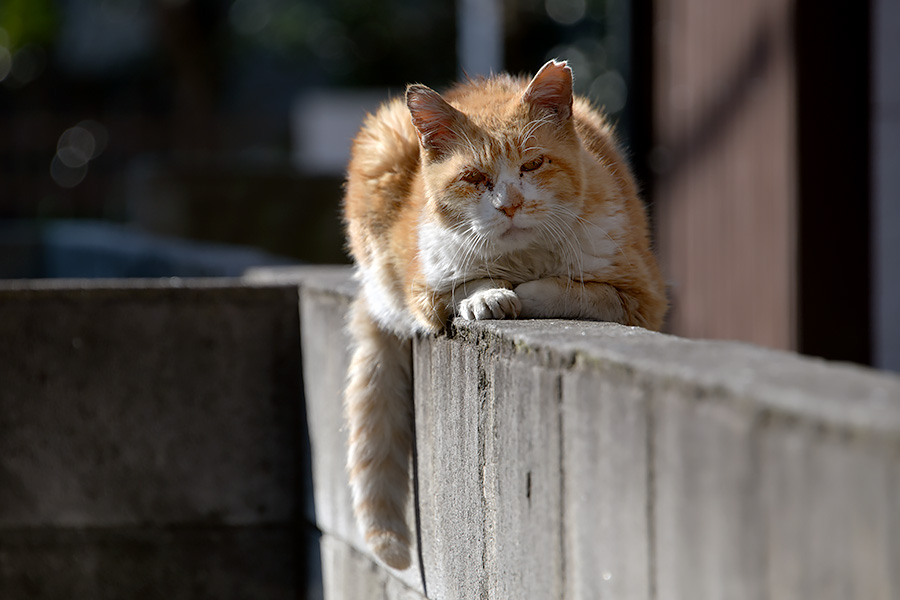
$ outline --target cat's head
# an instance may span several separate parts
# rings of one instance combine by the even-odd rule
[[[459,91],[453,106],[436,92],[423,85],[410,85],[405,98],[422,147],[422,172],[430,215],[445,229],[461,235],[475,235],[500,251],[523,248],[559,234],[561,223],[570,222],[581,208],[582,148],[574,127],[573,110],[572,71],[565,62],[549,61],[527,85],[510,78],[498,78],[471,82]]]

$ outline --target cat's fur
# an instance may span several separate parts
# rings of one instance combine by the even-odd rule
[[[451,317],[466,319],[553,317],[602,320],[659,329],[666,309],[664,285],[649,244],[647,220],[632,177],[604,117],[572,92],[572,72],[565,62],[549,61],[531,81],[503,75],[460,84],[442,96],[422,85],[409,85],[405,100],[390,101],[366,120],[354,143],[346,188],[345,221],[361,289],[352,309],[350,328],[355,343],[344,404],[350,435],[348,465],[356,516],[368,543],[385,563],[401,570],[410,564],[410,532],[404,515],[409,491],[408,468],[413,433],[411,388],[410,339],[417,333],[441,332]]]

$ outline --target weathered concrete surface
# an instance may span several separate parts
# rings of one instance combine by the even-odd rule
[[[763,484],[758,445],[757,425],[745,406],[731,406],[711,400],[688,398],[672,390],[653,393],[654,445],[654,519],[656,530],[656,585],[669,599],[698,600],[766,598],[768,585],[765,566],[765,543],[762,496]]]
[[[302,565],[297,564],[298,549],[294,534],[283,528],[261,527],[231,527],[175,530],[139,529],[68,530],[51,529],[4,531],[0,534],[0,596],[5,600],[70,600],[75,598],[97,600],[139,599],[144,600],[296,600],[303,583]]]
[[[483,598],[487,592],[485,525],[483,444],[479,436],[481,399],[479,391],[479,378],[484,386],[486,375],[480,377],[477,351],[442,339],[430,347],[417,343],[414,349],[414,393],[416,400],[416,429],[422,550],[429,596],[433,598]],[[420,403],[418,399],[427,397],[430,402]]]
[[[326,600],[358,599],[363,600],[424,600],[425,596],[405,585],[386,568],[352,546],[327,534],[321,538],[323,576]]]
[[[574,598],[593,598],[612,592],[617,572],[602,570],[605,549],[616,533],[601,531],[603,505],[575,493],[579,488],[597,486],[613,490],[626,552],[635,558],[620,567],[636,584],[626,597],[643,597],[648,585],[657,597],[689,600],[731,598],[900,598],[897,571],[900,560],[896,458],[900,453],[900,379],[849,365],[839,365],[738,344],[690,341],[607,324],[532,321],[465,324],[457,335],[481,347],[481,352],[501,356],[505,351],[528,356],[547,369],[565,369],[562,406],[570,406],[572,387],[595,388],[593,407],[583,403],[581,421],[598,420],[617,405],[631,415],[613,431],[600,426],[592,435],[610,435],[632,449],[611,472],[604,466],[615,459],[615,448],[588,454],[567,451],[591,438],[591,428],[567,440],[563,460],[567,540],[595,539],[573,549],[577,556],[566,555],[564,572]],[[625,507],[642,498],[641,482],[628,474],[637,473],[648,482],[645,515]],[[641,452],[641,411],[646,411],[647,451]],[[648,535],[649,562],[642,560],[640,535]],[[645,585],[634,566],[649,565]],[[604,388],[622,382],[613,400]],[[571,412],[564,412],[564,424],[576,423]],[[587,471],[571,466],[593,460]]]
[[[847,363],[836,363],[785,352],[769,350],[742,343],[691,340],[610,323],[551,320],[485,321],[463,325],[459,331],[468,339],[488,338],[499,347],[511,347],[532,353],[540,360],[584,365],[589,368],[604,366],[625,369],[632,374],[636,383],[645,383],[657,389],[676,387],[680,395],[709,396],[722,402],[750,402],[754,411],[819,423],[823,426],[876,434],[881,431],[892,437],[900,430],[900,379],[896,375],[875,371]]]
[[[0,290],[0,598],[289,598],[304,594],[305,546],[296,542],[302,491],[300,343],[297,287],[247,285],[240,281],[3,281]]]
[[[52,524],[70,526],[104,526],[126,523],[208,522],[238,524],[291,519],[297,505],[297,416],[300,394],[296,291],[288,288],[195,287],[109,288],[91,286],[80,289],[0,290],[0,415],[0,526],[22,527]]]
[[[564,372],[562,392],[562,433],[565,481],[564,508],[564,525],[566,568],[566,598],[626,598],[630,600],[646,600],[650,599],[650,525],[647,517],[651,499],[647,472],[649,412],[647,389],[634,385],[629,374],[610,370],[603,372],[576,369]]]
[[[833,600],[848,598],[888,600],[900,597],[900,454],[895,443],[870,444],[863,440],[827,434],[805,426],[775,425],[763,434],[760,452],[763,466],[763,488],[765,496],[764,533],[771,599],[778,600],[803,597]]]
[[[416,342],[414,365],[421,530],[426,580],[430,597],[451,599],[482,598],[557,598],[562,596],[561,479],[560,461],[559,382],[558,374],[512,358],[482,353],[478,347],[455,340],[429,338]]]
[[[611,324],[547,320],[457,323],[449,335],[417,339],[414,354],[420,519],[424,577],[429,598],[622,598],[711,599],[900,598],[900,379],[883,373],[733,343],[691,341]],[[353,291],[344,272],[310,276],[304,285],[304,323],[322,322],[318,334],[303,341],[319,354],[346,352],[344,342],[321,342],[337,338],[337,323]],[[321,478],[342,476],[343,442],[325,439],[339,434],[338,413],[334,408],[320,424],[310,410],[311,428],[318,429]],[[342,384],[344,357],[326,368],[327,358],[318,355],[305,372],[333,397]],[[320,456],[332,446],[341,450],[338,459]],[[334,522],[352,522],[346,513],[329,517]]]

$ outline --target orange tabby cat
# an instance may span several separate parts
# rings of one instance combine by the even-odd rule
[[[409,85],[405,100],[390,101],[366,121],[354,144],[346,188],[345,215],[350,247],[362,288],[352,308],[350,328],[355,343],[345,400],[350,437],[348,463],[355,512],[368,544],[386,564],[402,570],[410,564],[410,531],[404,516],[409,486],[408,468],[413,432],[410,338],[418,332],[440,332],[452,316],[466,320],[543,317],[594,319],[659,329],[666,309],[664,285],[650,248],[645,213],[630,172],[603,117],[582,98],[573,98],[571,69],[563,62],[549,61],[530,82],[504,75],[460,84],[443,96],[422,85]]]

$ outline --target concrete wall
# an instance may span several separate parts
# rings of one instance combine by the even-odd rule
[[[0,599],[321,598],[315,580],[307,581],[307,539],[318,536],[325,599],[528,599],[728,600],[885,600],[900,597],[900,377],[733,343],[692,341],[609,324],[550,320],[461,324],[444,336],[417,339],[414,348],[417,453],[409,519],[417,528],[416,564],[402,574],[383,567],[370,555],[353,523],[345,471],[341,395],[348,355],[344,318],[355,289],[345,268],[262,270],[242,280],[189,280],[0,283]],[[308,419],[313,495],[305,497],[304,417]],[[303,519],[314,519],[318,531],[304,531]],[[306,411],[300,388],[301,344]]]
[[[249,286],[237,280],[193,281],[187,280],[0,282],[0,597],[4,600],[67,599],[294,599],[307,597],[307,533],[302,529],[304,447],[297,287]]]
[[[459,325],[447,336],[417,339],[414,354],[418,486],[410,516],[417,516],[420,562],[401,574],[379,565],[361,542],[352,520],[344,469],[340,395],[348,355],[344,318],[353,289],[344,270],[282,274],[302,281],[301,322],[318,525],[321,529],[325,598],[446,599],[494,598],[723,600],[768,599],[866,600],[900,598],[900,378],[845,364],[836,364],[735,343],[692,341],[611,324],[562,321],[485,322]]]

